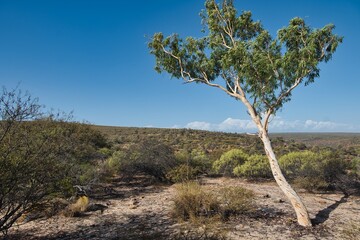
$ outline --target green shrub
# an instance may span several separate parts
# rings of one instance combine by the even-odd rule
[[[351,169],[350,169],[352,174],[359,178],[360,178],[360,158],[358,157],[354,158],[353,158],[351,162]]]
[[[113,150],[110,149],[106,147],[102,147],[104,148],[100,148],[98,151],[98,153],[106,157],[110,157],[113,153]]]
[[[194,149],[190,152],[185,150],[181,150],[176,153],[175,156],[178,163],[179,164],[185,164],[191,167],[192,168],[197,170],[197,174],[204,173],[208,173],[211,169],[212,165],[212,161],[206,152],[200,149]]]
[[[306,188],[308,190],[315,190],[329,187],[336,179],[339,174],[344,174],[346,169],[346,165],[344,161],[342,161],[336,153],[329,151],[322,151],[317,153],[308,151],[304,151],[302,152],[294,152],[287,154],[283,156],[279,159],[279,163],[285,175],[296,182],[301,186]]]
[[[242,151],[242,150],[238,149],[234,149],[225,153],[217,160],[213,163],[213,168],[215,172],[219,174],[223,174],[225,176],[234,176],[233,171],[235,167],[242,164],[247,161],[248,157],[250,156]]]
[[[125,155],[126,154],[122,151],[116,151],[114,152],[113,152],[112,156],[107,159],[106,162],[106,166],[105,166],[109,171],[111,174],[115,174],[115,173],[119,172],[122,161],[124,161]]]
[[[212,165],[212,163],[209,157],[206,153],[206,152],[200,149],[193,149],[190,154],[190,159],[189,163],[192,167],[197,169],[199,172],[206,173],[211,169]]]
[[[260,155],[252,155],[242,164],[235,167],[233,171],[234,175],[236,176],[240,176],[250,178],[272,178],[272,174],[268,159],[266,156]]]
[[[184,182],[195,179],[199,171],[197,169],[185,164],[181,164],[168,172],[166,176],[171,182],[177,183]]]
[[[204,190],[198,183],[194,182],[187,182],[176,186],[177,191],[175,196],[173,200],[174,202],[173,214],[175,218],[186,221],[187,220],[192,220],[194,221],[200,217],[210,217],[215,215],[219,213],[220,208],[220,204],[216,196],[212,193]]]

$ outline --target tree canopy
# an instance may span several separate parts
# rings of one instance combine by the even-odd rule
[[[329,61],[343,38],[333,33],[335,25],[329,24],[320,29],[313,29],[308,26],[303,19],[298,17],[291,19],[288,26],[280,29],[275,38],[262,25],[260,21],[253,21],[251,12],[243,11],[239,16],[232,0],[224,0],[220,5],[214,0],[206,0],[205,9],[201,14],[204,26],[204,37],[198,38],[189,37],[182,39],[176,34],[166,37],[161,33],[155,33],[149,46],[156,59],[156,65],[155,69],[159,72],[167,72],[176,78],[182,78],[187,82],[203,83],[221,89],[231,96],[246,102],[260,118],[264,118],[263,124],[266,128],[271,114],[275,114],[277,110],[282,108],[284,103],[290,100],[292,89],[303,83],[307,85],[313,82],[319,75],[319,63]]]

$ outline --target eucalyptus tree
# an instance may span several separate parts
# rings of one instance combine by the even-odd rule
[[[297,17],[290,20],[289,25],[278,30],[276,38],[272,36],[262,25],[259,21],[253,21],[251,12],[247,11],[238,14],[232,0],[225,0],[221,3],[217,3],[216,0],[205,0],[205,9],[201,14],[204,27],[203,31],[204,36],[200,38],[189,37],[182,39],[176,34],[166,37],[161,33],[155,33],[148,44],[151,54],[155,55],[156,61],[155,71],[168,73],[173,77],[183,80],[187,83],[201,83],[219,89],[244,104],[248,113],[258,129],[258,135],[262,141],[276,182],[290,201],[296,213],[298,222],[301,226],[311,226],[311,222],[306,208],[298,195],[288,183],[282,173],[271,144],[268,132],[270,119],[291,99],[292,91],[302,84],[307,85],[313,82],[320,75],[319,63],[329,61],[343,38],[333,33],[334,25],[329,24],[320,29],[311,29],[302,18]]]

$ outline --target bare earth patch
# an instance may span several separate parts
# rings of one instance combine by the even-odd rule
[[[88,212],[79,217],[67,217],[59,215],[46,219],[39,219],[24,223],[18,223],[9,233],[9,239],[181,239],[181,225],[171,218],[172,198],[175,192],[174,186],[155,184],[140,178],[130,182],[117,180],[107,186],[99,186],[90,194],[90,200],[94,203],[99,203],[109,207],[102,213],[100,211]],[[300,191],[301,196],[305,203],[315,224],[314,228],[306,229],[296,225],[295,216],[290,205],[274,182],[252,183],[243,180],[222,178],[205,178],[201,181],[205,187],[214,191],[225,186],[241,186],[254,191],[256,196],[257,209],[250,214],[237,216],[222,224],[219,228],[227,229],[226,239],[338,239],[351,238],[352,231],[351,226],[360,226],[360,196],[354,196],[346,197],[341,193],[321,194],[313,194]]]

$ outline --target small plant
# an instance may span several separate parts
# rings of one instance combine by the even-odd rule
[[[229,215],[238,214],[242,214],[250,211],[254,209],[254,195],[253,191],[237,186],[235,187],[228,187],[222,188],[219,192],[221,200],[223,213],[223,218],[227,219]]]
[[[76,217],[80,215],[81,213],[85,212],[89,205],[89,199],[87,196],[83,195],[81,196],[79,196],[79,197],[75,203],[71,204],[65,209],[64,214],[65,216],[70,217]]]
[[[200,217],[209,217],[214,216],[218,214],[220,209],[220,203],[217,198],[213,193],[206,191],[196,182],[187,182],[176,186],[177,193],[174,198],[174,207],[173,214],[175,218],[185,221],[190,220],[194,221]]]

